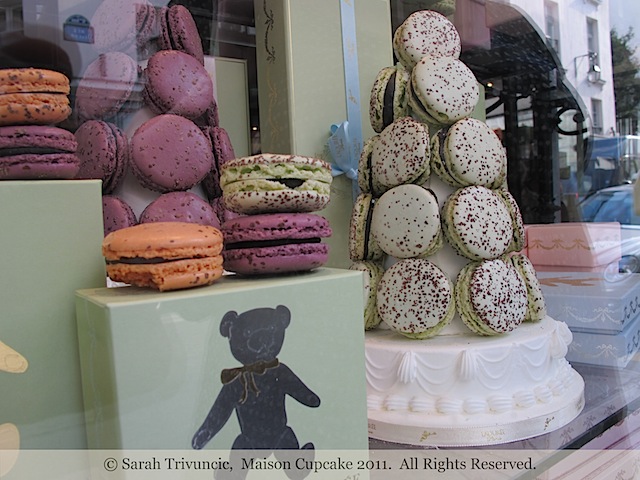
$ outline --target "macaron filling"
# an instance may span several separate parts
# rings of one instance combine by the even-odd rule
[[[387,83],[385,89],[383,100],[383,110],[382,108],[383,125],[388,125],[393,122],[394,118],[394,111],[395,83],[397,74],[398,73],[394,71],[389,78]]]

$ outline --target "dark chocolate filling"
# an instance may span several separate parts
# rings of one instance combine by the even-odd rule
[[[390,125],[394,120],[394,108],[395,86],[395,81],[397,73],[395,71],[390,77],[386,85],[383,101],[382,120],[383,118],[383,127]]]
[[[48,147],[27,146],[23,147],[4,148],[0,149],[0,157],[28,154],[37,154],[39,155],[44,154],[67,153],[71,153],[66,150],[56,148]]]
[[[123,258],[116,260],[106,260],[106,264],[130,264],[134,265],[155,264],[174,262],[183,260],[187,260],[190,258],[188,257],[171,259],[167,259],[159,257],[148,258],[136,257],[129,258]]]
[[[364,260],[367,260],[369,256],[369,240],[371,229],[372,218],[374,207],[377,198],[372,197],[369,205],[369,209],[367,212],[367,216],[365,222],[364,243],[364,247],[363,256]]]
[[[294,189],[299,187],[305,183],[305,180],[301,179],[289,178],[283,178],[281,179],[272,179],[270,180],[275,181],[280,183],[288,187],[289,188]]]
[[[318,238],[296,239],[283,239],[259,241],[243,241],[225,245],[225,250],[231,250],[251,248],[258,248],[282,246],[286,245],[299,244],[320,243],[322,239]]]

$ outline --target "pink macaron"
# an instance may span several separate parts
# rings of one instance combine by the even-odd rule
[[[143,92],[143,96],[146,103],[155,113],[172,113],[192,119],[196,119],[205,113],[213,101],[213,84],[210,76],[201,63],[189,54],[175,50],[162,50],[151,56],[144,71],[145,85]]]
[[[202,41],[198,31],[197,26],[190,11],[184,5],[174,5],[169,7],[162,7],[159,12],[160,18],[160,35],[158,41],[159,47],[164,50],[178,50],[189,54],[196,58],[200,63],[204,64],[204,55]]]
[[[151,118],[137,128],[130,140],[131,151],[130,158],[131,170],[143,187],[162,193],[188,190],[200,182],[212,170],[214,162],[212,149],[210,141],[200,128],[187,118],[173,114],[163,114]]]
[[[118,196],[114,195],[102,195],[103,220],[104,234],[105,236],[114,231],[127,227],[136,225],[138,222],[132,208],[125,200]]]
[[[244,216],[226,221],[221,227],[225,240],[225,248],[223,252],[225,269],[232,272],[248,275],[272,274],[307,271],[322,266],[328,260],[328,244],[321,243],[321,239],[331,236],[332,231],[327,220],[322,216],[306,213],[275,213]]]
[[[194,223],[212,226],[219,229],[220,223],[217,214],[212,205],[194,193],[181,191],[179,192],[171,192],[160,195],[159,197],[148,205],[140,215],[139,223],[164,222],[168,221]]]

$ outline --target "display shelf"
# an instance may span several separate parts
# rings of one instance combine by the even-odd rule
[[[581,450],[624,449],[628,442],[624,442],[624,437],[632,433],[632,427],[624,425],[625,420],[640,408],[640,354],[636,354],[625,368],[603,367],[577,363],[572,365],[585,380],[585,406],[582,412],[572,421],[560,429],[529,439],[504,444],[485,447],[476,447],[470,450],[531,450],[548,452],[536,466],[535,470],[524,472],[518,479],[533,479],[568,457],[572,450]],[[369,445],[371,450],[386,449],[408,450],[425,448],[418,445],[401,445],[370,438]],[[442,447],[438,450],[448,450]]]

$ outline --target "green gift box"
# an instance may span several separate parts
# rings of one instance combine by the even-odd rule
[[[368,444],[364,365],[363,300],[363,281],[360,272],[324,268],[307,273],[265,278],[250,278],[227,275],[211,286],[163,293],[135,287],[93,289],[77,291],[76,302],[89,447],[105,449],[178,449],[207,448],[228,450],[237,442],[241,431],[236,414],[243,422],[242,434],[252,442],[261,442],[257,437],[269,431],[269,438],[259,448],[287,447],[294,437],[300,446],[312,443],[315,449],[366,449]]]
[[[103,286],[106,281],[101,246],[103,235],[101,185],[99,181],[0,181],[0,258],[2,285],[0,292],[0,393],[0,421],[23,449],[67,449],[86,448],[86,442],[74,299],[75,290]]]

